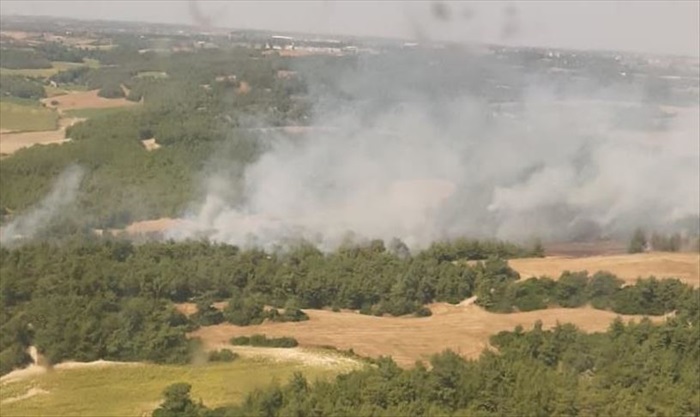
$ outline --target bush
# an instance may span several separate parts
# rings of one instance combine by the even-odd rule
[[[229,322],[236,325],[243,326],[254,324],[260,324],[265,319],[267,315],[264,310],[264,304],[255,297],[245,297],[245,300],[242,296],[238,295],[231,298],[227,306],[224,311],[224,318]]]
[[[589,280],[586,272],[572,273],[565,271],[557,282],[554,296],[556,303],[562,307],[571,308],[580,307],[586,303],[586,290]]]
[[[298,346],[298,341],[295,339],[290,337],[272,338],[268,338],[264,335],[260,334],[256,334],[249,337],[245,336],[234,337],[230,341],[231,345],[245,346],[266,347],[289,348]]]
[[[552,280],[548,278],[531,278],[521,283],[514,284],[515,288],[514,297],[514,305],[520,311],[532,311],[547,308],[556,287],[556,283]]]
[[[640,253],[644,251],[646,247],[647,243],[646,236],[645,232],[641,229],[636,229],[629,243],[628,248],[628,253]]]
[[[425,307],[422,307],[420,308],[413,314],[417,317],[427,317],[432,316],[432,312],[429,308]]]
[[[98,92],[97,95],[101,97],[109,99],[116,98],[122,98],[126,96],[120,84],[114,83],[104,85]]]
[[[209,352],[208,359],[209,362],[231,362],[239,358],[239,354],[235,353],[228,349],[222,349],[218,351],[213,351]]]

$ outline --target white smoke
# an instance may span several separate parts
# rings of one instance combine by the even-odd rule
[[[60,213],[76,200],[81,181],[84,175],[84,170],[78,166],[72,165],[64,170],[55,181],[49,193],[38,203],[33,207],[13,220],[0,231],[0,244],[7,245],[22,239],[30,239],[34,237],[50,224],[53,219],[57,217]]]
[[[216,174],[207,181],[206,198],[170,237],[208,236],[212,240],[241,245],[275,246],[291,239],[304,238],[328,249],[336,246],[351,233],[362,238],[401,239],[411,247],[420,248],[437,239],[461,236],[491,237],[516,240],[532,238],[565,239],[626,233],[638,226],[665,228],[700,214],[700,151],[697,107],[668,110],[678,113],[668,130],[651,132],[624,130],[615,126],[615,110],[642,104],[614,102],[614,97],[606,97],[606,102],[563,100],[546,93],[546,89],[533,87],[520,103],[496,107],[470,96],[443,102],[402,99],[401,105],[388,107],[369,116],[359,103],[350,111],[317,112],[316,125],[334,127],[309,131],[303,138],[276,137],[270,150],[244,172],[243,205],[230,199],[233,181]]]

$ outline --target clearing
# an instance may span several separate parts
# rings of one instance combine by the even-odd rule
[[[56,111],[36,105],[25,105],[2,101],[0,104],[0,129],[11,131],[27,132],[30,131],[47,131],[57,129],[58,115]]]
[[[407,317],[379,317],[363,315],[353,312],[334,312],[323,310],[304,310],[311,320],[301,322],[271,323],[241,327],[226,323],[201,328],[192,333],[192,337],[201,337],[206,348],[217,349],[225,345],[234,336],[265,334],[271,337],[289,336],[296,338],[302,347],[331,346],[344,350],[350,349],[362,356],[375,357],[390,355],[400,366],[411,366],[418,360],[427,360],[431,355],[449,348],[467,357],[476,358],[487,347],[490,336],[505,330],[512,331],[517,324],[530,329],[537,320],[542,320],[544,327],[553,327],[557,322],[574,324],[583,330],[591,332],[605,331],[613,319],[619,316],[615,313],[589,308],[568,309],[558,308],[522,313],[503,314],[491,313],[475,305],[466,302],[459,305],[437,303],[429,306],[433,312],[432,316],[423,318]],[[639,320],[642,316],[621,316],[627,320]]]
[[[50,371],[2,383],[0,393],[3,417],[38,415],[105,416],[130,416],[149,415],[162,400],[162,391],[169,385],[176,382],[186,382],[192,384],[192,398],[196,401],[200,399],[208,406],[216,407],[239,402],[249,391],[266,386],[275,381],[285,383],[294,372],[302,372],[310,380],[333,377],[347,368],[316,364],[293,357],[288,360],[273,361],[262,358],[248,358],[244,356],[234,362],[179,366],[144,364],[129,364],[130,366],[94,366],[64,367],[60,365]]]
[[[31,132],[9,132],[0,130],[0,155],[9,155],[21,149],[35,145],[58,144],[69,141],[65,137],[65,129],[68,127],[85,119],[77,118],[61,118],[59,121],[59,129],[55,130]]]
[[[89,91],[73,92],[40,100],[45,103],[47,107],[56,108],[59,112],[67,110],[90,108],[92,109],[103,108],[122,107],[138,105],[139,103],[126,100],[125,98],[109,99],[98,96],[97,94],[99,90],[91,90]]]
[[[567,270],[572,272],[585,270],[592,274],[598,271],[609,271],[632,285],[640,277],[646,278],[652,276],[659,278],[679,278],[682,282],[695,286],[700,286],[700,253],[650,252],[648,253],[630,254],[606,256],[575,257],[561,257],[557,256],[541,258],[533,258],[513,259],[508,261],[510,266],[521,274],[521,278],[548,276],[554,279],[558,279],[562,272]]]

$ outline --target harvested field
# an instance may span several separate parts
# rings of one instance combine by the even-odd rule
[[[578,258],[566,257],[556,257],[513,259],[509,261],[510,266],[520,273],[523,278],[546,276],[556,279],[565,271],[581,271],[585,270],[592,274],[598,271],[609,271],[632,285],[638,277],[677,278],[686,283],[695,286],[700,286],[700,253],[681,253],[651,252],[649,253],[631,254],[608,256],[595,256]]]
[[[0,102],[0,127],[4,130],[20,132],[35,131],[45,131],[52,130],[57,128],[58,114],[53,110],[36,105],[23,105],[7,102]]]
[[[69,126],[84,120],[79,118],[61,118],[59,121],[59,129],[46,131],[32,132],[12,132],[0,131],[0,155],[9,155],[20,149],[35,145],[58,144],[67,142],[69,139],[65,139],[65,129]]]
[[[54,108],[60,111],[85,108],[93,108],[91,109],[101,108],[122,107],[138,105],[138,103],[126,100],[125,98],[111,99],[102,98],[97,95],[98,90],[91,90],[83,92],[72,92],[68,94],[53,97],[41,100],[49,107]]]
[[[617,314],[590,308],[570,309],[551,309],[524,313],[504,314],[490,313],[473,304],[452,305],[443,303],[438,303],[430,306],[434,316],[424,318],[404,317],[374,317],[352,312],[334,312],[319,310],[304,310],[310,317],[309,321],[289,323],[265,323],[258,325],[242,327],[226,324],[203,327],[192,333],[192,337],[201,337],[207,349],[216,349],[228,343],[229,339],[235,336],[263,334],[273,337],[289,336],[296,338],[303,347],[330,345],[340,349],[352,349],[359,355],[373,357],[389,354],[401,366],[410,366],[417,360],[425,360],[433,354],[449,348],[467,357],[475,358],[487,347],[490,336],[504,330],[512,330],[517,324],[529,329],[539,319],[547,327],[554,326],[557,322],[572,323],[587,331],[605,331]],[[640,316],[625,316],[626,319],[640,319]]]
[[[14,133],[0,133],[0,154],[8,155],[13,153],[20,149],[39,144],[59,144],[68,141],[64,137],[64,130],[55,130],[53,131],[34,132]]]

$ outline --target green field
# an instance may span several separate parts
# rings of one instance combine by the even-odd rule
[[[20,75],[33,78],[47,78],[61,71],[71,68],[79,67],[85,65],[91,65],[89,64],[66,62],[57,62],[52,62],[52,68],[32,69],[16,69],[0,68],[0,74],[5,75]]]
[[[54,110],[47,109],[36,105],[25,105],[14,102],[2,101],[0,104],[0,129],[5,129],[13,131],[44,131],[57,129],[58,115]]]
[[[117,366],[63,370],[57,370],[19,381],[3,383],[0,389],[0,400],[3,417],[39,415],[86,416],[139,416],[152,411],[160,403],[162,391],[169,385],[178,382],[185,382],[192,385],[192,397],[196,402],[200,399],[210,408],[238,402],[250,391],[274,382],[286,383],[293,373],[299,371],[312,380],[332,377],[340,371],[329,368],[313,367],[292,362],[282,363],[266,360],[240,359],[233,362],[201,365],[175,366],[136,364],[132,366]],[[14,401],[10,399],[25,395],[31,389],[47,391],[31,397]]]

